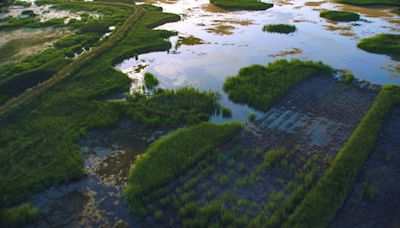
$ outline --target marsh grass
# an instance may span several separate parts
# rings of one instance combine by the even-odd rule
[[[400,87],[396,86],[384,86],[381,90],[373,105],[350,137],[338,153],[333,163],[316,184],[307,194],[304,199],[289,218],[286,227],[326,227],[341,207],[344,201],[350,192],[354,183],[368,156],[374,145],[385,120],[395,106],[400,105]]]
[[[342,3],[355,5],[370,6],[383,5],[387,5],[400,6],[400,2],[397,0],[336,0],[336,2]]]
[[[138,159],[130,170],[128,187],[125,190],[125,196],[130,207],[136,212],[140,214],[145,213],[144,201],[149,193],[158,187],[169,182],[178,175],[192,166],[212,150],[221,146],[230,140],[241,129],[241,125],[237,123],[233,123],[221,125],[210,123],[202,123],[202,124],[187,128],[182,128],[166,136],[152,144],[148,150]]]
[[[270,25],[266,25],[263,27],[263,31],[265,31],[273,33],[280,33],[287,34],[292,33],[296,31],[296,27],[294,25],[282,24],[268,24]]]
[[[400,35],[398,34],[379,34],[372,37],[363,39],[357,44],[357,48],[358,47],[366,51],[373,53],[384,54],[392,56],[395,59],[400,59]]]
[[[210,0],[211,3],[216,6],[223,8],[231,9],[248,10],[265,10],[270,8],[274,5],[270,3],[265,3],[258,0]]]
[[[267,111],[274,103],[277,99],[298,84],[308,78],[319,76],[326,76],[331,74],[332,68],[320,62],[317,62],[294,60],[289,61],[285,60],[279,60],[269,64],[266,66],[254,65],[240,69],[238,75],[234,77],[228,77],[224,84],[224,90],[227,94],[230,100],[240,103],[247,104],[251,107],[261,111]]]
[[[339,11],[325,10],[320,13],[320,16],[326,19],[343,22],[357,21],[360,19],[360,15],[355,13],[343,11]]]

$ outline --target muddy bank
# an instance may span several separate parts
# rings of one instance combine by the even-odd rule
[[[399,227],[400,225],[400,137],[400,108],[397,107],[386,121],[376,143],[357,180],[353,186],[352,192],[346,200],[342,208],[337,214],[330,226],[333,227]]]
[[[65,226],[69,227],[90,226],[103,226],[130,225],[137,224],[136,218],[130,214],[127,206],[124,201],[123,194],[123,190],[126,184],[129,169],[137,155],[145,151],[150,143],[157,139],[166,133],[167,129],[154,129],[150,130],[127,120],[123,120],[116,128],[103,130],[92,130],[88,132],[87,136],[81,139],[77,144],[85,154],[85,164],[84,165],[87,175],[77,180],[62,184],[51,188],[32,197],[31,202],[33,206],[39,208],[40,212],[39,218],[31,227],[50,227]]]
[[[235,138],[227,145],[220,150],[211,152],[209,156],[194,167],[162,188],[169,194],[155,202],[148,203],[151,207],[162,211],[167,219],[161,222],[156,220],[152,213],[144,219],[144,225],[151,226],[173,221],[179,221],[182,212],[181,206],[193,201],[198,208],[220,200],[229,195],[234,200],[224,203],[225,210],[233,210],[236,216],[245,216],[252,218],[258,215],[269,217],[276,213],[276,207],[265,206],[278,194],[284,199],[294,192],[295,186],[302,184],[298,175],[311,166],[319,171],[310,180],[315,181],[329,165],[331,160],[335,155],[363,117],[375,99],[376,92],[374,91],[340,83],[329,77],[317,77],[306,81],[298,86],[283,97],[266,113],[255,122],[249,125]],[[273,163],[272,167],[262,169],[264,156],[277,147],[283,149],[282,157]]]

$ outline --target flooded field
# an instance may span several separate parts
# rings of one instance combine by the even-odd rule
[[[32,54],[37,53],[49,47],[56,41],[71,34],[70,30],[60,29],[30,29],[28,30],[20,29],[8,32],[4,32],[0,31],[0,64],[7,62],[7,61],[19,59],[26,57]]]
[[[206,90],[210,89],[218,91],[223,94],[222,87],[223,82],[227,76],[235,75],[240,68],[253,64],[264,64],[282,58],[298,58],[304,60],[322,61],[335,68],[349,70],[360,80],[366,80],[378,84],[396,84],[400,83],[399,63],[384,55],[372,54],[357,48],[356,44],[361,39],[381,33],[400,33],[399,24],[400,17],[390,13],[390,9],[380,8],[367,8],[343,5],[326,1],[318,1],[312,2],[303,0],[291,1],[273,1],[274,7],[265,11],[227,11],[213,6],[206,0],[191,1],[187,0],[178,1],[154,1],[148,2],[161,6],[165,11],[179,14],[183,17],[181,21],[164,25],[158,28],[178,31],[180,37],[197,37],[202,42],[184,43],[179,45],[179,37],[174,37],[170,40],[175,45],[172,51],[146,54],[135,58],[125,60],[116,67],[122,71],[129,74],[131,78],[140,79],[144,72],[148,71],[153,73],[160,79],[162,87],[173,88],[189,85]],[[354,23],[340,23],[328,21],[319,17],[319,12],[326,9],[342,9],[361,13],[361,21]],[[267,33],[262,31],[263,25],[272,23],[284,23],[296,25],[297,31],[289,35]],[[238,120],[246,119],[251,109],[233,104],[224,95],[221,104],[231,107],[233,114],[233,119]]]
[[[155,52],[124,60],[114,67],[129,75],[132,80],[131,92],[142,88],[144,72],[150,72],[157,76],[163,88],[177,88],[189,85],[204,90],[214,90],[222,95],[221,104],[232,109],[232,118],[213,117],[212,121],[219,122],[235,120],[246,121],[251,111],[257,115],[256,125],[250,125],[248,136],[239,141],[252,150],[255,144],[265,152],[273,146],[284,146],[288,141],[292,151],[304,153],[304,157],[310,157],[309,151],[326,152],[318,159],[326,161],[333,157],[362,118],[376,96],[375,92],[340,84],[332,79],[314,79],[292,91],[267,113],[258,112],[248,106],[231,103],[223,91],[222,86],[227,76],[234,76],[240,68],[253,64],[265,64],[281,58],[321,61],[337,69],[352,71],[358,80],[366,80],[376,84],[400,84],[400,63],[384,55],[372,54],[357,48],[356,44],[361,39],[381,33],[400,33],[400,18],[385,8],[367,8],[341,5],[327,1],[272,1],[274,7],[265,11],[228,11],[213,6],[206,0],[146,1],[164,8],[165,12],[180,14],[182,21],[165,24],[159,29],[176,30],[178,35],[171,38],[173,48],[167,52]],[[138,226],[152,221],[140,221],[130,213],[123,199],[123,190],[126,185],[129,168],[136,157],[147,149],[149,144],[168,132],[164,129],[149,130],[124,120],[116,128],[103,130],[92,130],[76,144],[84,153],[85,177],[50,188],[33,196],[29,202],[40,210],[39,220],[32,227],[61,226]],[[12,58],[19,58],[40,50],[69,33],[63,30],[43,30],[21,31],[17,30],[0,36],[0,63]],[[360,13],[362,21],[349,23],[338,23],[319,18],[319,12],[326,9],[341,9]],[[257,178],[262,179],[264,186],[255,185],[248,188],[260,194],[259,203],[267,200],[267,193],[284,187],[276,184],[279,177],[273,173],[258,173]],[[264,24],[284,23],[296,25],[297,31],[289,35],[268,33],[263,31]],[[231,167],[225,166],[221,172],[204,181],[206,185],[198,187],[200,199],[204,186],[216,185],[218,174],[230,171]],[[51,8],[33,6],[44,21],[53,14]],[[237,174],[237,180],[252,172],[258,160],[248,159],[244,174]],[[57,17],[79,19],[79,15],[66,12],[57,12]],[[11,9],[8,15],[19,16],[21,8]],[[238,195],[247,195],[249,190],[236,188]],[[39,40],[23,38],[36,33]],[[325,170],[327,165],[323,163],[320,170]],[[299,162],[299,170],[305,165]],[[304,144],[304,149],[296,146]],[[309,102],[311,96],[316,99]],[[224,156],[232,149],[228,148]],[[327,85],[327,90],[320,90]],[[223,188],[215,192],[223,192]],[[292,176],[285,179],[293,180]]]

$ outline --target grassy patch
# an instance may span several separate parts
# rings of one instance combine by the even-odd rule
[[[236,77],[228,77],[224,84],[224,90],[228,95],[229,99],[239,103],[243,103],[262,111],[267,111],[277,99],[305,79],[317,76],[331,75],[332,69],[320,62],[305,62],[298,60],[286,61],[288,60],[279,60],[264,66],[258,65],[254,65],[247,67],[241,69]]]
[[[36,217],[38,213],[38,209],[32,207],[31,205],[27,204],[23,204],[23,205],[16,207],[10,208],[0,211],[0,225],[6,227],[22,227],[29,224],[29,222]]]
[[[360,19],[360,15],[355,13],[343,11],[339,11],[325,10],[320,13],[320,16],[327,19],[335,21],[347,22],[352,21],[356,21]]]
[[[210,123],[202,123],[202,124],[187,128],[183,128],[176,131],[154,143],[150,147],[135,163],[131,169],[129,177],[129,183],[125,191],[126,198],[130,206],[136,211],[140,213],[143,207],[141,203],[148,192],[171,180],[179,174],[187,169],[201,159],[211,150],[222,145],[231,139],[241,128],[240,124],[234,123],[222,125],[218,125]]]
[[[373,147],[378,136],[384,121],[395,105],[399,105],[400,101],[400,87],[396,86],[384,86],[373,105],[356,129],[337,155],[333,163],[310,192],[306,196],[302,202],[290,217],[286,227],[326,227],[333,218],[342,205],[352,188],[353,184],[364,164],[364,163]]]
[[[137,122],[142,123],[149,127],[162,126],[169,126],[173,125],[178,126],[198,124],[203,121],[207,121],[211,115],[215,114],[219,110],[220,106],[217,101],[218,101],[219,95],[213,92],[201,92],[193,88],[183,88],[175,90],[159,90],[152,96],[148,98],[143,95],[138,95],[130,97],[127,102],[122,102],[127,108],[127,115]]]
[[[266,25],[263,27],[263,31],[265,31],[273,33],[282,33],[287,34],[292,33],[296,31],[296,27],[294,25],[280,24],[269,24],[271,25]]]
[[[373,53],[384,54],[392,56],[396,59],[400,59],[400,35],[398,34],[380,34],[369,38],[363,39],[357,44],[358,47],[366,51]]]
[[[273,7],[273,4],[267,3],[262,2],[258,0],[211,0],[210,2],[214,5],[223,8],[232,9],[251,10],[265,10],[270,8]]]
[[[336,2],[348,4],[357,5],[361,5],[365,6],[372,5],[387,5],[400,6],[400,2],[397,0],[336,0]]]

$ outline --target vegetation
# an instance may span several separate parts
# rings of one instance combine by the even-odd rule
[[[336,2],[348,4],[357,5],[362,5],[366,6],[371,5],[387,5],[400,6],[400,2],[397,0],[336,0]]]
[[[396,59],[400,59],[400,35],[398,34],[381,34],[368,38],[363,39],[356,45],[360,48],[366,51],[374,53],[383,54],[389,55]]]
[[[144,84],[147,90],[153,92],[154,92],[154,89],[158,86],[159,82],[157,78],[152,74],[148,72],[146,74],[145,72],[144,79]]]
[[[128,98],[127,102],[120,103],[126,105],[127,115],[137,122],[150,127],[163,126],[178,126],[198,124],[203,121],[207,121],[210,117],[220,110],[220,105],[218,104],[219,94],[212,92],[201,92],[193,88],[182,88],[175,90],[157,90],[155,94],[148,98],[145,96],[137,94]]]
[[[38,209],[32,207],[31,205],[27,204],[23,204],[23,205],[16,207],[5,209],[7,210],[0,211],[0,225],[3,227],[22,227],[29,224],[29,222],[33,220],[38,213]]]
[[[171,180],[179,174],[189,168],[206,155],[209,151],[222,145],[231,139],[241,128],[240,124],[234,123],[222,125],[218,125],[210,123],[202,123],[202,124],[187,128],[180,129],[174,132],[152,144],[148,150],[137,160],[131,169],[129,177],[129,182],[125,192],[128,203],[136,212],[143,212],[143,207],[142,203],[149,191],[153,190]],[[214,137],[209,137],[211,135]]]
[[[248,118],[250,122],[253,122],[256,118],[256,116],[254,112],[252,112],[250,113]]]
[[[269,24],[271,25],[266,25],[263,27],[263,31],[265,31],[275,33],[282,33],[287,34],[292,33],[296,31],[296,27],[294,25],[280,24]]]
[[[327,19],[335,21],[347,22],[352,21],[357,21],[360,19],[360,15],[355,13],[343,11],[339,11],[325,10],[320,13],[320,16]]]
[[[306,196],[302,202],[290,217],[286,227],[326,227],[341,207],[344,201],[351,190],[352,186],[358,175],[364,163],[373,147],[381,129],[382,125],[386,118],[390,113],[393,107],[400,104],[400,87],[396,86],[384,86],[381,90],[375,102],[361,122],[348,140],[338,153],[333,163],[310,192]]]
[[[354,75],[350,72],[345,72],[342,77],[341,80],[342,83],[349,84],[355,80],[355,79]]]
[[[229,99],[239,103],[243,103],[262,111],[267,111],[276,100],[292,88],[307,78],[330,75],[332,71],[332,69],[320,62],[305,62],[298,60],[286,61],[288,60],[279,60],[264,66],[258,65],[254,65],[247,67],[241,69],[236,77],[228,77],[224,84],[224,90],[228,95]]]
[[[47,80],[69,64],[73,62],[73,57],[92,47],[98,46],[105,41],[100,39],[103,35],[105,30],[111,25],[120,25],[129,14],[132,13],[132,9],[120,6],[110,7],[104,4],[72,3],[59,3],[65,9],[74,10],[78,9],[88,11],[93,11],[107,15],[98,20],[92,19],[84,19],[81,21],[75,21],[67,25],[64,24],[64,19],[61,20],[59,26],[74,30],[75,34],[58,41],[54,44],[54,48],[50,48],[40,53],[28,57],[20,61],[8,63],[0,66],[0,95],[2,95],[2,99],[0,99],[0,104],[15,96],[20,94],[39,83]],[[47,22],[42,22],[38,19],[31,19],[35,21],[35,27],[42,27],[55,26]],[[9,25],[10,21],[14,20],[19,23],[25,19],[10,18],[4,25]],[[24,23],[16,25],[14,22],[13,27],[17,26],[26,27],[33,27]]]
[[[107,96],[122,91],[127,91],[130,85],[130,78],[114,69],[113,64],[118,63],[125,58],[152,51],[161,50],[166,50],[171,47],[170,43],[164,39],[175,33],[162,30],[152,30],[152,28],[167,22],[179,20],[179,16],[172,14],[162,13],[161,8],[144,5],[134,7],[135,11],[129,18],[127,27],[121,26],[123,33],[116,33],[109,38],[118,41],[110,47],[105,45],[93,58],[69,72],[68,76],[51,87],[46,88],[46,92],[30,98],[28,102],[1,115],[0,120],[0,206],[5,207],[13,206],[32,192],[40,190],[47,186],[78,177],[83,174],[83,162],[82,153],[75,144],[80,137],[85,134],[88,128],[108,127],[116,124],[125,110],[124,108],[118,109],[118,104],[105,100]],[[111,3],[107,8],[114,8]]]
[[[270,8],[274,5],[270,3],[265,3],[259,0],[210,0],[211,3],[216,6],[223,8],[231,9],[250,10],[265,10]]]

